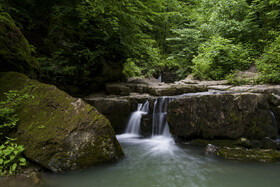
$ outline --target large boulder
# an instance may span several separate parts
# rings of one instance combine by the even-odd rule
[[[31,48],[28,42],[14,22],[9,14],[2,12],[0,12],[0,72],[14,71],[18,72],[23,73],[32,78],[36,78],[39,74],[39,67],[35,60],[31,54]]]
[[[168,113],[167,117],[170,127],[171,133],[176,136],[186,138],[216,138],[220,139],[223,138],[236,139],[241,137],[245,137],[251,139],[261,139],[265,137],[276,137],[278,129],[277,125],[269,108],[267,96],[261,94],[243,93],[244,94],[237,93],[227,94],[201,95],[181,97],[175,100],[168,105]]]
[[[24,145],[25,149],[24,153],[27,158],[54,172],[63,172],[76,170],[94,166],[103,163],[115,161],[123,156],[123,151],[108,120],[93,107],[87,104],[80,99],[74,98],[62,91],[51,85],[43,84],[37,81],[29,79],[23,74],[12,72],[0,73],[0,95],[11,89],[15,89],[19,90],[24,88],[26,93],[33,97],[22,103],[17,110],[18,115],[20,119],[15,132],[10,135],[18,139],[18,143]]]

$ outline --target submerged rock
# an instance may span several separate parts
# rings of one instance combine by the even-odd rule
[[[34,59],[31,54],[31,48],[28,42],[14,22],[9,14],[2,12],[0,15],[0,72],[15,71],[23,73],[32,78],[36,78],[39,74],[39,66]]]
[[[73,98],[64,92],[51,85],[43,84],[37,81],[28,78],[22,74],[13,72],[0,73],[0,97],[5,92],[11,89],[15,89],[19,90],[25,88],[27,93],[34,97],[20,105],[17,111],[20,120],[17,126],[16,132],[11,135],[18,139],[18,143],[24,145],[25,149],[24,153],[27,158],[54,172],[62,172],[71,171],[91,167],[103,163],[115,161],[123,156],[123,152],[108,119],[101,114],[94,108],[80,99]]]
[[[226,94],[194,96],[189,96],[178,98],[168,105],[168,113],[167,118],[170,126],[170,130],[173,135],[186,138],[212,138],[237,139],[241,137],[252,139],[262,139],[266,137],[276,137],[278,132],[277,124],[274,123],[272,114],[269,109],[268,100],[266,96],[261,94],[246,93],[240,94],[239,93],[233,94]]]

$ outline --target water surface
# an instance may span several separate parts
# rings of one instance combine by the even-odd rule
[[[118,163],[98,167],[81,172],[61,175],[57,175],[51,174],[44,177],[49,181],[48,187],[113,187],[117,186],[122,187],[171,187],[213,186],[217,187],[249,186],[256,187],[261,186],[280,186],[280,164],[276,163],[272,164],[254,163],[231,161],[224,160],[215,156],[207,156],[203,154],[201,147],[196,147],[188,144],[182,145],[176,145],[172,139],[161,136],[157,136],[152,139],[143,139],[141,137],[126,135],[119,135],[118,138],[124,150],[126,157]]]

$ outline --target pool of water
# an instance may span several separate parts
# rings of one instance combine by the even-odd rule
[[[139,137],[125,134],[117,136],[121,144],[126,155],[124,159],[114,164],[104,166],[96,167],[92,169],[81,172],[60,175],[48,174],[44,176],[45,180],[49,182],[46,187],[134,187],[185,187],[205,186],[226,187],[246,186],[259,187],[280,186],[280,163],[269,164],[246,162],[230,161],[222,159],[216,156],[206,156],[202,151],[202,147],[193,146],[189,144],[179,145],[175,143],[171,138],[161,136],[157,136],[151,139],[146,139]]]

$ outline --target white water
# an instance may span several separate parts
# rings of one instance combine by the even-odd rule
[[[148,114],[149,108],[149,103],[147,100],[144,104],[144,106],[142,103],[138,104],[137,111],[136,111],[132,113],[127,126],[125,133],[128,134],[139,135],[140,133],[140,127],[142,116]]]
[[[172,101],[173,99],[169,97],[160,97],[162,98],[157,98],[154,103],[152,124],[152,138],[156,136],[162,136],[167,138],[171,138],[171,136],[166,118],[167,112],[167,107],[168,103]],[[149,112],[149,103],[147,100],[144,104],[140,103],[139,103],[136,111],[132,113],[130,118],[125,132],[126,133],[121,136],[127,137],[131,137],[130,136],[134,137],[137,136],[137,137],[141,136],[141,126],[141,120],[143,115],[147,115]]]
[[[156,136],[157,135],[163,135],[163,136],[171,138],[171,134],[170,133],[168,124],[166,119],[167,111],[167,107],[168,103],[172,101],[174,99],[167,97],[163,97],[155,100],[154,104],[153,115],[153,122],[152,127],[153,125],[152,132],[152,137]]]
[[[158,78],[158,82],[160,82],[161,84],[162,80],[162,75],[160,74]]]
[[[171,134],[169,128],[166,118],[167,111],[167,107],[168,103],[172,101],[173,99],[169,97],[160,97],[162,98],[157,98],[154,102],[153,114],[152,127],[152,138],[141,138],[140,129],[141,122],[142,116],[148,114],[149,110],[149,103],[147,100],[143,105],[142,103],[138,104],[137,111],[133,112],[129,120],[125,134],[117,135],[118,140],[121,142],[126,142],[136,144],[142,144],[145,148],[145,154],[166,154],[173,155],[175,151],[179,151],[178,147],[176,146]]]

